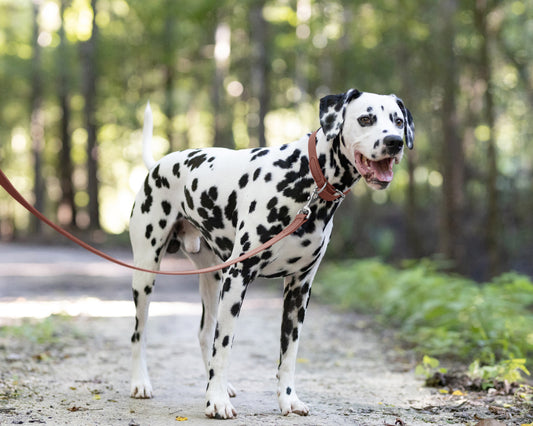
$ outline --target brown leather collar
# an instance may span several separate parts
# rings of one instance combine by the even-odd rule
[[[344,197],[350,190],[349,189],[343,193],[330,184],[325,177],[320,166],[316,149],[316,136],[318,130],[311,134],[308,141],[308,145],[309,167],[313,178],[318,189],[317,193],[319,197],[326,201],[334,201]]]

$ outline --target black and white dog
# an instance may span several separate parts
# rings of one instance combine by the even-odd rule
[[[287,226],[306,203],[316,186],[309,168],[308,135],[295,142],[277,147],[248,149],[237,151],[219,148],[193,149],[172,153],[155,163],[150,152],[152,129],[151,111],[147,107],[143,132],[143,159],[150,172],[136,198],[130,222],[130,235],[136,266],[156,270],[165,253],[177,251],[181,247],[196,267],[203,268],[240,255],[268,240]],[[229,398],[236,393],[227,380],[226,374],[236,323],[248,285],[257,277],[284,278],[284,300],[281,330],[281,346],[278,373],[278,401],[283,416],[292,412],[306,416],[310,410],[298,397],[293,384],[299,337],[310,295],[312,282],[330,238],[334,215],[339,203],[317,199],[310,207],[309,220],[292,235],[259,254],[222,271],[200,276],[200,291],[203,309],[199,333],[199,339],[208,377],[205,412],[208,417],[229,419],[237,416]],[[353,89],[343,94],[326,96],[320,102],[320,129],[316,135],[316,149],[320,166],[327,181],[340,191],[346,191],[362,177],[374,190],[387,188],[393,177],[393,165],[402,159],[404,142],[411,150],[414,138],[414,124],[410,113],[397,96],[366,93]],[[136,308],[135,330],[132,339],[133,360],[131,397],[150,398],[152,393],[145,357],[145,330],[150,295],[154,285],[155,274],[135,271],[133,277],[133,295]]]

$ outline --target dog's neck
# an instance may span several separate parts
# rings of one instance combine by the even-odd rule
[[[323,174],[327,181],[337,189],[342,192],[348,191],[361,177],[361,176],[355,167],[344,154],[342,151],[342,134],[336,137],[332,140],[327,140],[321,128],[316,135],[316,150],[319,163]]]

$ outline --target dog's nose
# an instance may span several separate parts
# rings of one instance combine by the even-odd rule
[[[383,140],[383,142],[390,154],[395,154],[399,152],[403,146],[403,140],[401,136],[395,135],[387,135]]]

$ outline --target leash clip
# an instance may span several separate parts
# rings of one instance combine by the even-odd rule
[[[309,219],[311,212],[311,205],[319,198],[319,194],[323,191],[327,184],[327,182],[325,182],[323,186],[320,188],[316,186],[308,198],[306,203],[304,207],[301,208],[298,212],[298,214],[304,214],[306,215],[306,219]]]

